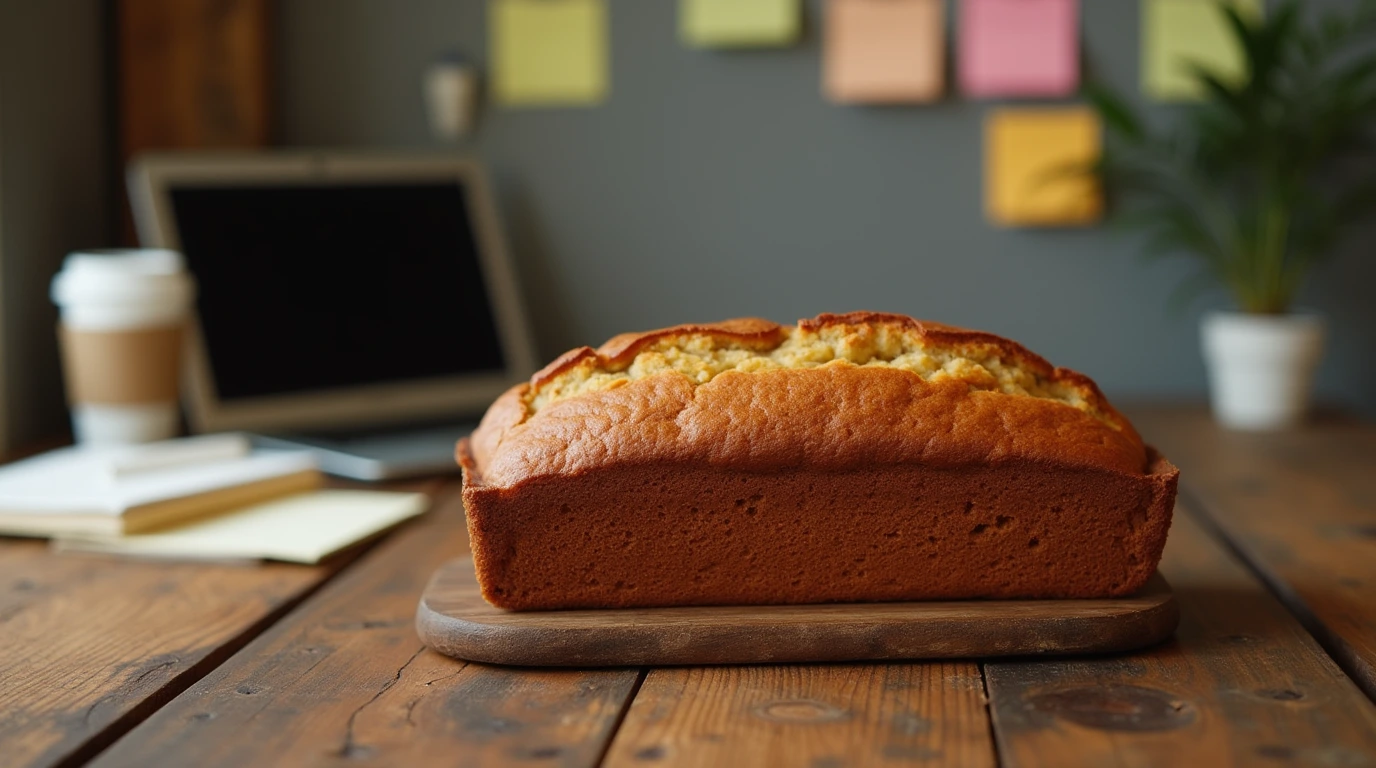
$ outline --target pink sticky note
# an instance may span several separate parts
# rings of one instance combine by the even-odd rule
[[[1079,83],[1079,0],[960,0],[958,77],[963,93],[975,97],[1053,97],[1073,94]]]

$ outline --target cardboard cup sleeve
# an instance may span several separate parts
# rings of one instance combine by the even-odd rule
[[[116,330],[73,329],[60,324],[58,330],[68,398],[74,404],[122,405],[173,402],[178,399],[180,365],[185,327],[180,325]]]

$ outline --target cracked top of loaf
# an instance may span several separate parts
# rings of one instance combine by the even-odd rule
[[[484,485],[509,486],[538,478],[570,475],[612,465],[703,461],[767,471],[801,468],[837,470],[853,466],[917,461],[947,466],[1020,460],[1138,473],[1146,470],[1146,449],[1130,424],[1108,403],[1092,380],[1074,371],[1054,366],[1015,342],[995,335],[890,314],[858,312],[841,315],[824,314],[789,327],[753,317],[618,335],[597,349],[585,347],[569,351],[494,403],[470,441],[459,449],[460,462]]]

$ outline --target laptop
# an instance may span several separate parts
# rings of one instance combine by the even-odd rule
[[[485,174],[475,161],[453,155],[225,152],[208,154],[157,154],[140,157],[131,166],[127,184],[141,244],[180,250],[198,283],[196,314],[189,335],[184,398],[192,432],[243,431],[258,434],[262,443],[311,448],[326,472],[367,481],[456,471],[454,447],[502,390],[532,375],[536,362],[529,326]]]

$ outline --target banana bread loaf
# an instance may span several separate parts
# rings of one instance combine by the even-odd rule
[[[470,538],[482,594],[493,605],[512,610],[993,598],[1107,597],[1132,593],[1144,584],[1158,564],[1170,523],[1179,471],[1148,447],[1085,375],[1057,367],[1002,337],[888,314],[821,315],[791,328],[755,318],[620,335],[600,347],[572,350],[494,402],[472,437],[458,445]]]

